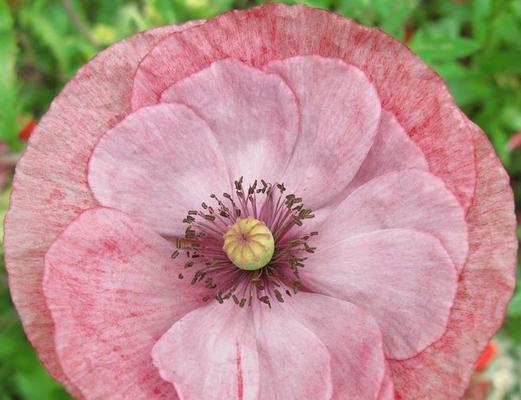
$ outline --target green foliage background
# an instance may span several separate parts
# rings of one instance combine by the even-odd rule
[[[404,41],[445,79],[461,108],[487,132],[511,177],[518,203],[521,198],[521,150],[511,150],[507,145],[510,138],[521,129],[521,0],[306,0],[306,4],[330,9],[369,25],[379,26],[399,40]],[[208,18],[228,9],[249,7],[264,1],[236,0],[143,0],[139,1],[21,0],[0,0],[0,140],[8,144],[12,154],[22,151],[25,143],[17,134],[28,119],[41,117],[66,81],[74,75],[75,71],[99,50],[122,38],[150,27],[193,19]],[[26,340],[9,297],[6,274],[1,264],[0,269],[0,400],[15,399],[68,399],[66,392],[49,377],[39,363],[35,352]],[[521,342],[521,291],[517,290],[509,309],[507,318],[501,333],[519,346]],[[0,212],[5,214],[9,190],[7,185],[0,197]]]

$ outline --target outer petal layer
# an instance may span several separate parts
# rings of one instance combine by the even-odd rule
[[[304,287],[320,293],[346,300],[363,308],[378,321],[383,335],[386,354],[389,358],[402,359],[414,356],[443,335],[457,287],[457,273],[449,256],[442,245],[435,237],[416,231],[400,229],[390,229],[361,234],[336,243],[333,247],[327,249],[319,248],[317,253],[310,257],[305,268],[299,270]]]
[[[222,304],[215,302],[207,306],[193,311],[175,323],[171,329],[156,343],[152,353],[155,365],[164,379],[174,384],[181,400],[221,400],[225,399],[248,400],[257,400],[259,385],[259,364],[253,320],[250,308],[239,308],[231,300]]]
[[[44,116],[31,136],[27,150],[17,165],[10,205],[5,225],[5,240],[6,266],[9,273],[9,284],[12,297],[23,323],[25,331],[38,352],[42,361],[54,377],[63,382],[76,397],[81,396],[65,377],[54,350],[52,318],[46,306],[42,291],[44,255],[50,245],[64,228],[83,210],[95,205],[86,178],[87,164],[93,148],[102,134],[128,113],[132,81],[138,64],[144,55],[166,34],[199,24],[195,21],[181,26],[171,26],[141,33],[120,42],[102,52],[80,70],[76,76],[53,102],[48,113]]]
[[[225,163],[213,133],[204,121],[184,105],[176,104],[164,104],[145,108],[133,113],[102,137],[92,155],[89,165],[89,183],[95,196],[101,204],[119,209],[136,216],[160,233],[170,235],[183,235],[185,228],[182,223],[188,211],[196,208],[212,194],[232,189]]]
[[[265,66],[265,70],[279,74],[297,95],[301,118],[300,134],[288,167],[284,174],[284,182],[292,192],[297,193],[306,200],[306,206],[316,209],[341,195],[360,167],[373,143],[377,130],[381,109],[377,93],[362,71],[337,59],[329,59],[317,56],[300,56],[270,63]]]
[[[197,289],[185,281],[180,281],[177,276],[184,266],[171,260],[170,255],[174,246],[146,227],[138,223],[119,211],[101,208],[85,212],[65,230],[47,252],[44,285],[44,291],[55,325],[56,333],[55,342],[60,361],[69,378],[88,399],[177,399],[174,387],[169,383],[162,380],[153,365],[150,353],[155,342],[181,316],[202,304],[201,296]]]
[[[478,179],[475,202],[470,209],[467,218],[470,229],[469,234],[470,251],[468,260],[460,277],[458,290],[445,335],[436,343],[414,358],[401,362],[395,361],[391,362],[395,386],[402,399],[414,399],[432,398],[434,393],[439,399],[449,399],[462,397],[479,356],[491,337],[501,325],[505,311],[515,285],[515,273],[517,246],[514,204],[508,177],[487,138],[476,126],[472,124],[476,149],[478,172]]]
[[[215,62],[209,67],[180,81],[163,93],[162,102],[179,102],[187,105],[206,121],[213,131],[226,159],[231,178],[238,179],[242,176],[248,184],[256,179],[264,179],[271,182],[280,182],[293,150],[298,133],[299,116],[295,96],[281,78],[273,74],[268,74],[232,59]]]
[[[473,144],[466,118],[456,107],[446,87],[438,76],[398,41],[378,30],[366,28],[333,13],[304,6],[289,6],[273,4],[247,10],[228,12],[194,29],[171,35],[152,50],[143,61],[136,75],[132,101],[134,109],[157,102],[162,92],[173,84],[217,60],[230,57],[258,67],[273,61],[295,56],[310,55],[337,58],[362,70],[376,88],[384,109],[392,113],[404,129],[424,153],[432,173],[442,178],[467,210],[475,188],[475,170]]]

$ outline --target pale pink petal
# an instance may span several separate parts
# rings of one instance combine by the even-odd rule
[[[174,383],[182,399],[256,399],[259,382],[259,372],[261,378],[259,399],[277,399],[300,398],[305,392],[313,399],[331,398],[336,399],[356,398],[375,399],[380,390],[385,370],[385,362],[379,328],[376,322],[362,310],[351,304],[325,296],[305,293],[299,293],[294,299],[288,298],[284,305],[276,304],[271,310],[264,306],[255,309],[259,355],[252,331],[250,309],[240,309],[234,303],[216,304],[192,312],[177,322],[154,347],[153,354],[155,362],[164,378]],[[333,391],[332,395],[323,397],[328,390],[330,379]],[[292,376],[287,375],[287,367],[291,366]],[[313,370],[322,363],[324,368]],[[345,379],[356,376],[356,380]]]
[[[173,323],[186,313],[203,304],[201,290],[177,277],[183,268],[182,262],[170,258],[174,245],[148,228],[116,210],[97,208],[85,212],[69,225],[48,250],[45,261],[44,293],[55,324],[55,343],[60,362],[72,383],[89,399],[176,399],[176,393],[172,385],[161,379],[152,362],[150,353],[154,344]]]
[[[464,211],[457,199],[447,188],[442,180],[425,171],[415,170],[406,170],[399,172],[393,172],[373,179],[353,192],[335,209],[326,211],[325,216],[319,217],[324,221],[316,229],[320,232],[316,244],[321,249],[331,247],[348,237],[361,233],[391,228],[407,228],[426,232],[438,238],[447,249],[459,271],[463,268],[468,252],[467,227]]]
[[[209,67],[182,80],[164,92],[161,100],[165,102],[179,102],[187,105],[206,121],[214,132],[224,155],[232,178],[238,180],[242,175],[246,183],[252,183],[256,179],[263,179],[272,182],[279,182],[293,150],[298,133],[299,114],[294,94],[279,76],[265,73],[233,59],[214,62]]]
[[[428,171],[428,164],[421,150],[409,137],[391,113],[383,110],[381,116],[378,132],[372,147],[357,173],[349,185],[345,190],[346,195],[373,178],[391,172],[414,168]]]
[[[323,57],[337,58],[362,70],[376,88],[384,109],[393,114],[410,137],[424,153],[432,173],[442,178],[467,210],[470,205],[475,188],[475,170],[473,142],[466,118],[457,108],[448,90],[439,76],[427,66],[405,46],[380,30],[368,28],[330,12],[302,6],[290,6],[279,4],[272,4],[242,11],[228,12],[200,26],[184,32],[173,34],[153,49],[142,62],[136,76],[132,100],[133,108],[156,103],[161,93],[173,84],[217,60],[232,57],[259,68],[272,61],[303,55],[319,55]]]
[[[196,25],[201,22],[193,21],[180,26],[173,25],[138,34],[122,41],[103,51],[81,69],[76,76],[53,102],[48,112],[40,121],[30,138],[28,147],[23,157],[18,163],[5,228],[6,267],[9,273],[10,292],[29,339],[36,348],[43,363],[54,377],[64,383],[75,397],[80,398],[80,394],[65,376],[54,349],[54,333],[53,323],[42,293],[42,282],[44,266],[44,255],[50,245],[67,225],[83,210],[96,205],[86,179],[87,164],[93,149],[100,136],[129,112],[132,81],[138,64],[144,55],[167,34]]]
[[[300,56],[270,63],[265,66],[265,70],[280,75],[296,94],[301,116],[300,133],[294,152],[284,176],[284,184],[293,192],[304,198],[308,207],[317,208],[342,194],[366,157],[373,143],[380,117],[380,103],[375,90],[362,71],[337,59],[331,59],[315,56]]]
[[[468,260],[459,280],[459,286],[446,333],[440,340],[412,359],[400,362],[396,361],[391,362],[395,387],[403,400],[413,400],[432,397],[432,393],[443,399],[461,398],[468,384],[478,358],[492,336],[502,324],[503,318],[515,284],[515,273],[517,254],[516,224],[512,191],[509,184],[509,179],[486,136],[474,125],[470,125],[474,132],[478,171],[478,178],[476,190],[476,203],[472,205],[468,214],[470,251]]]
[[[122,210],[137,217],[161,234],[174,235],[182,235],[187,227],[182,222],[189,210],[197,209],[203,201],[207,201],[212,193],[220,193],[231,190],[231,182],[220,150],[212,131],[202,119],[186,106],[178,104],[163,104],[141,109],[130,115],[101,138],[92,155],[89,165],[89,183],[96,198],[102,205]]]
[[[181,400],[221,400],[225,399],[248,400],[257,400],[259,387],[259,363],[251,308],[239,308],[232,300],[222,304],[215,302],[205,307],[194,310],[176,322],[156,344],[152,351],[153,360],[162,378],[174,384]]]
[[[384,377],[377,400],[395,400],[396,398],[393,381],[389,369],[387,369],[385,374]]]
[[[325,344],[309,329],[295,318],[278,303],[274,304],[269,309],[265,304],[256,303],[254,311],[254,320],[256,329],[260,379],[259,399],[279,400],[300,399],[330,400],[333,392],[331,356]]]
[[[391,229],[360,234],[336,243],[332,248],[320,248],[306,262],[306,267],[299,270],[304,287],[311,290],[351,302],[363,308],[377,320],[382,331],[386,355],[391,358],[402,359],[414,356],[441,337],[445,331],[449,314],[457,288],[457,272],[449,256],[437,238],[418,231],[400,229]]]
[[[509,151],[512,151],[521,146],[521,132],[517,132],[519,133],[515,133],[509,140],[506,145],[506,149]]]
[[[333,388],[331,399],[337,400],[350,399],[360,399],[369,400],[377,398],[383,384],[388,385],[383,376],[387,374],[381,333],[377,323],[369,314],[353,304],[337,299],[323,295],[300,292],[291,298],[286,298],[285,302],[281,307],[290,318],[294,318],[316,335],[327,348],[331,358],[331,376]],[[304,350],[310,356],[310,350]]]

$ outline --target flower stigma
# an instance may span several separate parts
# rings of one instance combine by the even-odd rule
[[[200,210],[190,210],[183,221],[187,226],[184,238],[176,238],[176,248],[172,254],[172,258],[185,257],[184,269],[192,273],[191,284],[202,284],[208,291],[202,299],[207,302],[214,298],[221,304],[230,299],[240,307],[249,306],[256,300],[271,307],[271,301],[284,302],[284,296],[291,296],[303,289],[300,281],[299,272],[310,254],[314,254],[315,248],[308,243],[318,232],[303,233],[300,228],[305,220],[314,217],[313,211],[304,207],[302,199],[292,194],[286,194],[286,187],[280,183],[273,184],[260,180],[245,188],[242,177],[234,182],[235,190],[233,194],[223,193],[221,198],[212,193],[213,206],[203,202]],[[179,273],[178,278],[183,280],[185,273]]]
[[[248,218],[238,218],[236,222],[228,228],[224,236],[224,242],[223,249],[230,260],[236,266],[241,269],[251,271],[257,270],[264,267],[271,259],[273,255],[275,247],[272,233],[263,222],[249,216]]]

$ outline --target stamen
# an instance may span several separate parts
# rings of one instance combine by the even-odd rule
[[[203,284],[209,291],[203,298],[206,303],[213,298],[220,303],[231,300],[240,307],[251,306],[255,299],[271,308],[272,301],[284,302],[284,296],[291,296],[297,293],[300,287],[299,269],[303,267],[308,255],[313,254],[316,249],[307,242],[318,232],[297,235],[295,226],[302,227],[304,220],[314,217],[312,211],[304,208],[301,198],[291,194],[285,194],[287,188],[281,182],[273,185],[263,180],[255,181],[245,191],[242,177],[234,182],[235,194],[222,193],[223,200],[213,193],[209,196],[216,204],[215,208],[206,203],[201,204],[202,211],[190,210],[183,222],[187,224],[184,240],[176,239],[176,248],[171,255],[173,259],[186,255],[185,269],[194,271],[191,280],[192,285]],[[183,279],[185,274],[179,273],[179,279]]]

